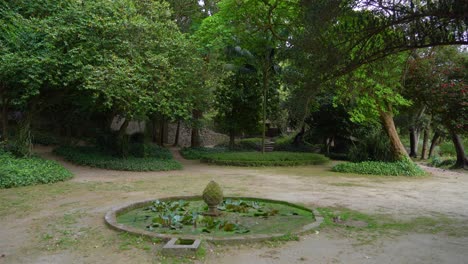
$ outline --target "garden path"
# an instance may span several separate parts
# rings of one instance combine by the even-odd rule
[[[146,248],[143,242],[108,229],[103,222],[103,215],[111,208],[128,202],[173,195],[195,195],[200,193],[209,180],[214,179],[222,185],[226,194],[233,195],[253,196],[290,201],[316,207],[344,207],[372,214],[387,214],[402,220],[408,220],[423,216],[442,217],[459,221],[468,221],[468,174],[461,172],[450,172],[426,167],[433,175],[421,178],[393,177],[373,177],[335,173],[330,171],[332,164],[320,166],[304,166],[292,168],[243,168],[206,165],[196,161],[185,160],[172,148],[175,158],[183,163],[184,169],[180,171],[164,172],[128,172],[104,170],[73,165],[52,154],[50,148],[41,147],[36,149],[44,157],[57,160],[76,175],[72,180],[61,183],[0,190],[0,263],[154,263],[153,250],[158,247]],[[300,241],[292,241],[276,247],[269,247],[264,244],[235,246],[231,249],[225,247],[208,249],[206,263],[464,263],[468,257],[468,236],[453,237],[442,233],[434,234],[411,233],[380,237],[370,244],[360,245],[357,238],[344,236],[329,230],[301,237]]]

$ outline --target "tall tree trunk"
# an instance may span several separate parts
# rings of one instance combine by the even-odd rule
[[[266,153],[265,152],[265,148],[266,128],[266,122],[267,96],[269,77],[269,67],[268,63],[264,66],[263,79],[263,103],[262,126],[262,154]]]
[[[151,140],[153,143],[157,143],[158,141],[158,130],[157,126],[158,122],[156,117],[153,116],[151,119]]]
[[[201,145],[200,134],[199,130],[200,130],[199,120],[203,115],[202,111],[198,110],[193,110],[192,112],[192,116],[194,120],[194,124],[192,124],[191,139],[191,147],[200,147]]]
[[[402,160],[409,159],[408,153],[406,151],[400,139],[395,126],[393,118],[393,114],[391,113],[380,110],[380,112],[379,110],[381,120],[384,128],[389,138],[391,145],[394,160]]]
[[[421,121],[423,117],[426,110],[426,106],[423,106],[418,109],[418,111],[413,117],[411,122],[412,122],[410,129],[410,152],[409,156],[412,157],[416,158],[417,157],[419,141],[419,138],[421,130]]]
[[[7,140],[8,138],[8,108],[9,100],[5,98],[3,98],[2,101],[2,114],[1,112],[2,120],[2,134],[3,140]]]
[[[297,134],[296,135],[293,140],[293,145],[296,147],[302,146],[304,143],[305,126],[305,124],[303,124],[299,133]]]
[[[126,158],[128,155],[129,148],[128,143],[129,145],[129,139],[126,133],[127,127],[128,129],[129,121],[126,117],[123,123],[119,129],[117,137],[117,141],[118,150],[117,148],[118,153],[121,157]]]
[[[409,156],[412,157],[416,158],[417,156],[417,144],[418,138],[417,133],[418,133],[416,128],[414,127],[415,126],[411,127],[409,131],[410,131],[409,135],[410,139],[410,152]]]
[[[163,148],[164,144],[164,140],[165,128],[165,119],[164,117],[160,117],[162,118],[158,121],[160,122],[159,125],[159,136],[160,134],[158,145],[162,146]]]
[[[177,122],[177,126],[175,136],[174,145],[172,146],[177,146],[179,144],[179,140],[180,130],[181,122],[179,119]]]
[[[229,132],[229,149],[234,149],[235,145],[235,131],[234,129],[230,129]]]
[[[459,135],[452,132],[451,134],[452,140],[454,144],[457,156],[457,160],[455,165],[454,166],[454,167],[459,168],[468,168],[468,159],[466,155],[465,156],[465,152],[462,139],[461,138]]]
[[[31,129],[31,125],[32,115],[28,113],[26,113],[22,118],[18,125],[18,133],[15,140],[16,140],[15,144],[17,149],[17,155],[23,157],[30,157],[32,154],[33,147],[32,142]]]
[[[424,129],[423,134],[423,142],[422,147],[421,158],[422,160],[426,159],[427,155],[427,147],[429,139],[430,128],[428,124]]]
[[[441,136],[441,134],[437,131],[436,131],[432,139],[431,144],[428,155],[428,158],[430,158],[434,155],[433,154],[435,148],[439,143]]]

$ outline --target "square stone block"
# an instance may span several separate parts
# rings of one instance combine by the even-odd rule
[[[195,255],[195,254],[199,248],[201,243],[201,239],[190,239],[176,238],[172,238],[170,241],[165,244],[162,250],[163,255],[178,256],[191,256]]]

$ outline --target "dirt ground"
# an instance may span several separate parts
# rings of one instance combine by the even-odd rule
[[[162,243],[153,243],[108,229],[103,220],[104,214],[113,207],[126,203],[160,197],[200,194],[209,180],[214,179],[223,186],[225,194],[233,196],[241,195],[284,200],[312,207],[343,207],[369,214],[384,214],[403,221],[409,221],[418,217],[432,217],[457,222],[468,222],[468,174],[464,172],[454,172],[425,167],[432,175],[423,178],[360,176],[330,172],[331,165],[288,168],[248,168],[224,167],[201,164],[197,161],[184,161],[176,151],[174,156],[184,164],[184,170],[168,172],[125,172],[104,170],[78,166],[65,162],[51,153],[51,148],[41,147],[36,151],[47,158],[56,159],[76,175],[72,180],[54,184],[0,190],[0,263],[171,263],[177,260],[155,256]],[[300,241],[293,241],[272,245],[263,243],[231,246],[207,246],[205,258],[194,262],[215,263],[468,263],[468,237],[463,229],[459,236],[442,232],[401,232],[397,234],[380,236],[367,243],[361,243],[354,233],[344,233],[326,229],[300,237]]]

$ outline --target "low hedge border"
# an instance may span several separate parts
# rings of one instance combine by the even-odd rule
[[[195,160],[200,159],[205,155],[207,154],[218,153],[228,152],[229,150],[227,148],[223,147],[216,147],[212,148],[204,147],[199,147],[193,148],[185,147],[187,148],[182,148],[180,151],[181,156],[189,160]]]
[[[269,166],[290,166],[313,165],[325,164],[330,160],[323,155],[310,153],[306,154],[302,154],[289,152],[278,152],[261,154],[257,152],[233,152],[229,153],[207,154],[200,160],[205,163],[228,166],[256,167]]]
[[[342,163],[337,165],[332,168],[332,171],[346,173],[366,174],[373,175],[396,176],[423,176],[427,173],[414,163],[410,161],[387,162],[367,161],[368,162],[352,163]]]
[[[166,158],[162,159],[161,157],[135,157],[121,158],[113,156],[111,154],[101,151],[94,147],[82,147],[62,146],[54,149],[54,153],[65,158],[66,160],[78,165],[88,166],[105,169],[124,171],[160,171],[179,170],[183,168],[182,164],[181,164],[175,160]]]

